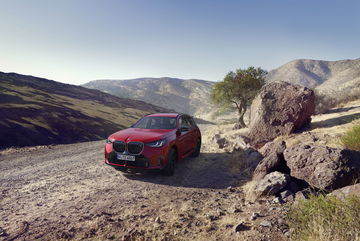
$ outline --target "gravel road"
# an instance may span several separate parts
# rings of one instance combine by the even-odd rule
[[[174,176],[168,177],[157,173],[139,174],[124,174],[103,163],[103,151],[104,141],[97,141],[74,144],[29,148],[0,152],[0,240],[57,240],[61,239],[88,240],[199,240],[258,240],[256,234],[264,236],[264,232],[255,228],[245,232],[235,232],[234,227],[256,210],[260,210],[265,206],[261,203],[246,203],[241,185],[247,179],[241,172],[237,173],[229,169],[233,167],[234,155],[223,152],[216,152],[204,147],[199,158],[188,158],[179,163]],[[269,235],[282,240],[282,232]],[[204,141],[204,145],[210,145],[209,142]]]

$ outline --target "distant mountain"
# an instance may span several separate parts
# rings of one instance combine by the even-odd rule
[[[41,78],[13,73],[6,73],[0,72],[0,148],[15,146],[40,145],[54,143],[69,143],[102,139],[107,137],[111,133],[129,126],[142,116],[148,113],[161,112],[169,112],[166,109],[143,102],[116,97],[97,90],[93,90],[78,86],[65,84]]]
[[[177,110],[175,111],[191,114],[196,114],[205,113],[211,110],[213,107],[210,100],[210,93],[212,88],[213,82],[194,79],[183,79],[163,77],[164,78],[142,78],[122,80],[98,80],[90,81],[82,86],[93,89],[97,89],[116,96],[144,101],[162,107]]]
[[[316,60],[302,59],[289,62],[269,72],[265,79],[269,82],[279,80],[286,81],[292,83],[298,84],[315,89],[323,93],[336,96],[339,92],[344,93],[348,91],[354,93],[360,90],[360,58],[353,60],[325,61],[321,60]]]

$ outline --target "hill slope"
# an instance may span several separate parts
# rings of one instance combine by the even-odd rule
[[[6,73],[0,72],[0,148],[15,146],[38,145],[54,143],[69,143],[102,139],[107,137],[111,133],[128,126],[135,122],[138,118],[148,113],[159,112],[165,112],[165,109],[139,101],[125,99],[109,95],[100,91],[87,89],[88,88],[65,84],[46,79],[12,73]]]
[[[302,59],[300,60],[295,60],[285,64],[269,72],[265,79],[269,82],[279,80],[287,81],[288,82],[298,84],[315,89],[318,89],[320,92],[335,96],[340,93],[347,93],[360,91],[360,58],[353,60],[327,61]]]
[[[176,110],[176,111],[191,114],[205,113],[211,110],[213,106],[211,105],[209,97],[212,88],[213,82],[201,80],[191,79],[186,80],[182,79],[163,77],[165,78],[143,78],[123,80],[97,80],[91,81],[83,85],[85,87],[100,90],[120,97],[140,100],[159,106]]]

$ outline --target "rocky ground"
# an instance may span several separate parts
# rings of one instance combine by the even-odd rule
[[[188,158],[179,163],[174,176],[168,177],[155,173],[136,175],[124,174],[103,163],[103,141],[81,143],[77,144],[49,146],[4,150],[0,152],[0,239],[5,240],[132,240],[282,240],[290,240],[286,218],[287,204],[280,203],[278,198],[263,198],[253,201],[248,198],[248,182],[251,176],[248,159],[249,155],[242,151],[237,151],[236,136],[244,134],[247,130],[231,130],[231,125],[215,125],[210,124],[201,126],[204,141],[201,155],[197,158]],[[286,139],[288,145],[310,141],[327,144],[338,145],[337,138],[357,119],[360,112],[360,102],[354,102],[323,115],[314,117],[311,127],[304,132],[292,135]],[[215,134],[228,141],[223,148],[219,148],[214,139]]]

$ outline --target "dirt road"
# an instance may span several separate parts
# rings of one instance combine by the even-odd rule
[[[286,238],[282,231],[275,227],[276,219],[283,210],[278,204],[270,204],[265,199],[255,203],[245,201],[241,185],[249,178],[240,171],[234,172],[234,155],[223,152],[216,152],[208,147],[209,141],[204,143],[204,147],[199,158],[189,158],[178,164],[175,175],[171,177],[154,174],[126,175],[103,163],[103,151],[104,141],[90,142],[67,145],[61,145],[4,152],[0,156],[0,240],[56,240],[63,239],[86,240],[246,240],[282,240]],[[265,218],[272,219],[273,224],[267,227],[258,224]],[[248,220],[253,212],[261,212],[261,217],[253,221]],[[241,230],[235,231],[236,226],[242,222]]]

